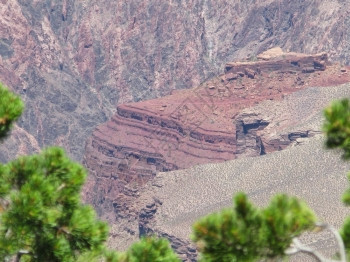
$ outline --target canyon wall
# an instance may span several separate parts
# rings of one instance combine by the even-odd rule
[[[84,164],[88,169],[90,175],[84,192],[85,200],[94,205],[100,216],[112,223],[119,219],[137,217],[139,211],[132,208],[142,187],[159,172],[188,168],[199,164],[223,162],[237,158],[262,155],[283,149],[300,138],[314,136],[320,130],[301,129],[291,130],[297,121],[290,120],[279,126],[281,116],[276,116],[262,107],[259,111],[252,112],[248,109],[265,101],[280,101],[290,94],[312,86],[319,86],[319,88],[350,82],[349,68],[330,63],[326,54],[307,55],[294,53],[284,53],[277,47],[260,55],[259,60],[254,62],[248,61],[229,63],[225,66],[225,73],[207,81],[193,89],[177,91],[171,95],[157,99],[134,103],[119,105],[116,113],[111,120],[99,126],[87,141]],[[313,112],[304,112],[305,119]]]
[[[267,79],[257,75],[254,79],[244,75],[235,80],[231,80],[231,84],[237,81],[248,86],[254,81],[263,83],[261,89],[250,87],[258,93],[255,97],[241,101],[248,104],[237,105],[238,110],[228,110],[227,103],[237,103],[232,96],[213,98],[216,111],[209,111],[203,101],[197,105],[202,111],[183,122],[178,120],[178,125],[170,124],[176,122],[170,115],[162,115],[165,110],[163,106],[174,107],[184,99],[197,97],[196,89],[177,92],[164,98],[119,106],[121,114],[115,115],[110,122],[100,126],[93,134],[87,145],[86,165],[90,170],[90,176],[85,192],[87,199],[95,205],[100,215],[109,221],[112,227],[109,245],[117,249],[123,249],[143,235],[156,234],[169,239],[173,247],[184,261],[196,261],[197,253],[189,238],[192,223],[201,216],[229,205],[233,194],[241,190],[248,192],[260,205],[276,192],[288,192],[306,199],[323,219],[337,226],[343,219],[329,211],[328,207],[338,206],[342,204],[334,194],[341,194],[344,187],[338,187],[338,182],[325,189],[322,181],[326,180],[337,181],[344,181],[345,177],[342,173],[348,166],[340,162],[339,156],[324,152],[321,144],[322,110],[332,100],[349,96],[349,83],[348,68],[328,64],[325,69],[311,73],[283,73],[283,81],[278,77],[280,72],[268,72]],[[177,155],[186,160],[181,162],[190,166],[199,160],[215,163],[218,149],[229,149],[230,144],[225,145],[218,134],[211,136],[211,140],[203,140],[213,120],[216,127],[229,133],[235,146],[231,148],[231,159],[236,157],[240,158],[230,162],[206,165],[198,165],[182,171],[160,172],[163,168],[168,171],[167,161],[174,161]],[[206,128],[201,137],[189,138],[191,131],[190,118],[193,122],[199,119],[198,114],[212,112],[211,118],[201,123]],[[335,250],[331,236],[322,236],[313,244],[324,251],[331,252]],[[263,96],[265,83],[270,83],[272,87],[285,87],[284,91],[270,96]],[[177,147],[162,151],[162,146],[155,150],[156,146],[165,143],[175,135],[179,138]],[[212,84],[203,84],[202,88],[209,90],[218,88]],[[157,161],[146,160],[152,153],[157,154]],[[162,136],[152,136],[155,128]],[[112,122],[116,120],[123,121],[117,126]],[[220,79],[225,79],[225,75],[221,75],[217,83],[222,83]],[[202,144],[199,151],[194,145]],[[343,82],[348,82],[343,85],[332,86]],[[141,115],[139,106],[145,109]],[[201,154],[201,150],[206,150],[207,154]],[[229,113],[234,113],[232,118],[228,117]],[[260,156],[253,159],[246,156]],[[325,196],[330,199],[323,203]],[[140,176],[148,172],[149,176]],[[343,207],[342,214],[347,213]],[[182,96],[185,92],[189,96]]]
[[[341,227],[349,210],[341,203],[341,196],[348,185],[346,181],[346,174],[349,169],[349,163],[342,161],[339,152],[326,151],[323,144],[324,140],[321,134],[322,125],[324,120],[322,110],[333,100],[350,96],[350,85],[347,83],[339,86],[315,87],[304,88],[285,96],[280,100],[266,100],[249,108],[243,109],[238,118],[247,124],[266,122],[270,123],[261,131],[247,133],[249,145],[256,144],[256,137],[259,136],[266,150],[282,142],[289,146],[280,151],[271,152],[265,155],[253,158],[244,157],[234,160],[221,163],[194,166],[188,169],[159,173],[141,189],[134,203],[130,206],[132,210],[139,210],[136,217],[129,216],[127,220],[117,219],[109,244],[116,248],[123,248],[143,235],[154,234],[165,237],[171,241],[172,246],[184,261],[196,261],[197,257],[196,249],[190,239],[191,225],[201,217],[231,206],[233,196],[238,192],[245,191],[254,203],[260,206],[266,205],[271,197],[278,193],[286,193],[303,199],[315,212],[320,222],[324,221],[337,228]],[[328,231],[304,236],[300,240],[328,257],[332,257],[339,250],[332,234]],[[291,258],[291,261],[314,261],[305,256]],[[252,148],[246,147],[252,152]]]
[[[62,0],[0,0],[0,80],[22,96],[27,106],[18,127],[36,142],[32,145],[28,145],[25,150],[19,150],[15,147],[1,146],[1,161],[6,161],[23,152],[29,152],[53,144],[62,145],[77,161],[82,159],[86,139],[97,125],[104,122],[112,116],[117,104],[154,98],[170,94],[172,90],[191,88],[218,74],[227,62],[254,56],[262,51],[278,45],[286,50],[310,53],[328,51],[330,59],[349,64],[349,6],[343,1],[302,1],[274,0],[254,1],[203,0],[185,1],[136,0],[124,2],[88,0],[82,1]],[[14,137],[10,145],[21,144],[19,137]]]

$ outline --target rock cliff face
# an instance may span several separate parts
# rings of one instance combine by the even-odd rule
[[[84,163],[90,172],[89,182],[85,191],[87,201],[94,204],[100,215],[112,221],[116,218],[138,214],[130,208],[141,187],[159,172],[186,168],[200,164],[221,162],[245,156],[257,156],[283,149],[299,138],[309,137],[316,133],[311,130],[284,131],[287,127],[296,123],[288,122],[278,128],[275,124],[276,119],[263,115],[264,109],[259,112],[249,112],[248,108],[267,100],[282,100],[286,95],[311,86],[327,86],[350,82],[350,77],[346,68],[329,64],[326,54],[306,55],[291,53],[284,53],[277,47],[260,55],[257,62],[242,62],[230,63],[226,65],[224,74],[205,82],[198,87],[190,90],[178,91],[171,95],[158,99],[135,103],[131,103],[118,106],[117,113],[111,120],[97,128],[87,143]],[[274,137],[268,126],[274,126]]]
[[[260,134],[262,141],[283,141],[291,143],[289,147],[260,157],[250,158],[242,158],[222,163],[195,166],[189,169],[160,173],[144,187],[134,205],[134,209],[141,210],[138,217],[123,225],[126,228],[133,227],[137,229],[136,234],[155,234],[166,237],[170,240],[180,256],[186,261],[196,261],[196,255],[190,240],[191,226],[194,221],[207,214],[231,205],[232,195],[243,190],[257,205],[265,205],[274,194],[282,192],[302,198],[312,207],[321,221],[326,221],[337,228],[341,225],[348,212],[341,202],[341,196],[347,186],[346,179],[346,174],[350,164],[340,160],[340,155],[325,151],[323,145],[323,137],[319,135],[323,121],[322,110],[331,100],[350,96],[349,83],[338,86],[330,86],[326,88],[312,87],[299,90],[286,96],[281,100],[267,100],[244,110],[241,114],[243,121],[250,123],[263,120],[269,123]],[[302,240],[309,244],[330,257],[336,252],[338,248],[330,234],[316,235]],[[290,261],[314,261],[304,257],[300,257]],[[123,239],[132,239],[132,235],[126,233]],[[312,139],[305,136],[315,135]],[[265,144],[267,149],[272,145]]]
[[[350,62],[349,41],[349,5],[340,0],[324,1],[255,0],[241,1],[222,0],[188,1],[135,0],[131,1],[87,0],[82,1],[64,0],[0,0],[0,80],[22,96],[27,105],[23,118],[18,125],[28,136],[32,136],[40,148],[52,144],[62,145],[76,159],[81,160],[86,139],[97,125],[104,122],[111,117],[117,104],[154,98],[170,94],[171,90],[191,88],[220,73],[226,62],[255,55],[273,46],[280,46],[291,51],[313,53],[324,51],[330,52],[330,58],[346,64]],[[3,162],[19,154],[15,148],[1,148]],[[14,138],[13,144],[19,144],[19,140]]]
[[[344,189],[345,173],[348,168],[348,164],[342,162],[338,155],[333,152],[327,152],[323,150],[320,132],[323,121],[322,109],[332,100],[350,96],[349,83],[340,86],[312,87],[300,89],[278,100],[266,100],[244,109],[238,114],[237,119],[249,127],[256,126],[260,123],[270,123],[261,130],[252,128],[245,136],[246,144],[253,144],[254,148],[246,146],[243,154],[257,154],[256,141],[257,134],[264,145],[267,155],[251,158],[244,157],[223,163],[200,165],[183,170],[159,173],[142,188],[134,192],[134,199],[124,197],[114,200],[122,208],[110,219],[116,219],[113,225],[110,245],[115,248],[125,248],[133,242],[137,240],[140,235],[153,233],[168,238],[172,243],[178,254],[186,261],[196,261],[196,252],[189,239],[192,223],[200,217],[231,204],[232,195],[239,191],[246,191],[258,205],[266,204],[269,198],[277,192],[285,192],[289,194],[298,196],[306,200],[316,212],[319,218],[336,226],[340,225],[347,212],[339,200]],[[321,241],[313,244],[324,251],[330,248],[334,251],[334,245],[329,235],[313,238]],[[114,183],[107,177],[99,180],[99,187],[104,182],[109,185]],[[107,189],[103,196],[106,200],[110,195]],[[282,147],[291,145],[280,152],[277,144]],[[292,261],[307,261],[304,257]],[[338,212],[332,212],[334,206]],[[95,189],[89,188],[90,193]],[[100,211],[107,213],[105,209]]]

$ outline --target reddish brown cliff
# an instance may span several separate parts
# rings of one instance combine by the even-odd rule
[[[185,168],[199,164],[221,162],[243,156],[256,156],[284,148],[297,138],[310,136],[308,132],[287,133],[277,138],[262,138],[264,128],[269,125],[271,120],[262,119],[240,112],[244,109],[266,100],[278,100],[293,92],[309,86],[323,86],[340,84],[350,81],[347,71],[338,65],[332,65],[328,62],[326,54],[306,55],[291,53],[282,53],[280,49],[275,48],[258,56],[258,61],[230,63],[226,65],[225,73],[204,83],[198,87],[191,90],[176,91],[171,95],[158,99],[135,103],[131,103],[118,106],[116,115],[108,122],[98,127],[88,141],[86,149],[85,163],[91,174],[87,188],[86,199],[95,205],[101,215],[109,216],[112,205],[119,216],[124,216],[132,197],[137,196],[138,189],[153,177],[157,171],[166,171]]]
[[[90,136],[95,127],[110,118],[117,104],[154,98],[169,95],[171,90],[192,88],[221,71],[226,62],[251,56],[277,45],[287,50],[310,53],[328,51],[331,60],[349,64],[350,59],[349,6],[342,0],[315,1],[259,0],[233,1],[229,0],[205,1],[198,0],[188,1],[139,0],[127,1],[93,0],[76,1],[72,0],[0,0],[0,76],[0,80],[22,96],[26,103],[26,109],[18,126],[31,137],[40,148],[52,145],[62,145],[75,160],[82,160],[86,138]],[[0,160],[5,162],[17,154],[17,148],[2,146]],[[14,138],[13,144],[21,143],[20,139]]]

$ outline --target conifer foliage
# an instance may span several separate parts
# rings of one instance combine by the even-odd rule
[[[330,106],[326,108],[324,112],[325,118],[324,131],[326,135],[326,146],[329,148],[340,148],[343,152],[343,157],[346,161],[350,159],[350,103],[348,99],[343,99],[338,101],[334,101]],[[348,251],[350,250],[350,216],[345,221],[342,228],[340,232],[344,242],[344,244]],[[348,188],[343,195],[343,201],[345,205],[350,206],[350,188]],[[348,179],[350,182],[350,172],[348,175]]]
[[[324,126],[324,130],[326,134],[326,146],[329,148],[338,148],[342,149],[343,153],[343,159],[350,159],[350,104],[348,99],[343,99],[339,101],[334,101],[331,105],[324,110],[324,114],[326,119]]]
[[[219,213],[215,213],[203,218],[196,223],[193,228],[194,234],[193,238],[199,248],[202,255],[202,261],[255,261],[259,259],[268,257],[272,258],[284,256],[284,252],[290,245],[293,238],[301,234],[304,230],[312,228],[315,222],[315,216],[311,210],[301,201],[284,195],[278,195],[273,198],[269,206],[263,209],[259,209],[249,202],[245,193],[239,193],[235,196],[233,208],[223,210]]]
[[[140,241],[135,243],[130,247],[126,253],[119,256],[119,262],[147,262],[151,261],[160,262],[178,262],[180,261],[172,250],[169,246],[169,242],[164,239],[159,239],[155,237],[150,237],[148,238],[144,238]]]
[[[75,261],[80,254],[86,251],[101,249],[107,237],[108,230],[106,224],[96,219],[95,213],[91,207],[80,203],[80,192],[86,176],[85,170],[78,164],[70,160],[60,148],[52,147],[37,155],[23,157],[0,166],[0,197],[1,201],[0,232],[0,257],[1,261],[15,256],[18,261],[23,257],[23,261]],[[21,100],[3,87],[0,88],[2,102],[0,119],[5,119],[0,126],[2,131],[1,135],[5,135],[12,123],[21,113],[22,105]]]
[[[88,205],[81,204],[80,193],[86,177],[86,171],[81,165],[69,159],[61,148],[51,147],[36,155],[21,157],[6,164],[0,164],[0,261],[30,261],[49,262],[62,261],[66,262],[81,261],[131,262],[142,261],[179,261],[166,239],[145,238],[131,247],[127,252],[119,253],[106,249],[105,242],[108,236],[108,228],[106,223],[98,220],[94,210]],[[4,86],[0,84],[0,139],[5,137],[16,119],[20,116],[23,109],[22,101]]]
[[[4,138],[5,137],[12,126],[13,123],[18,119],[21,114],[23,110],[23,104],[20,98],[14,94],[10,92],[7,88],[0,83],[0,140]]]

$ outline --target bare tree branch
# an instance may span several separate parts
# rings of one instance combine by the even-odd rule
[[[31,252],[26,250],[19,250],[17,253],[16,258],[15,256],[14,262],[20,262],[22,255],[29,254],[31,254]]]
[[[323,223],[317,223],[316,226],[322,230],[327,229],[331,231],[334,235],[338,244],[340,253],[340,260],[334,260],[325,258],[324,256],[312,248],[306,246],[301,243],[297,238],[293,238],[291,247],[286,250],[285,252],[287,255],[291,255],[299,253],[305,253],[315,258],[317,261],[322,262],[346,262],[346,256],[344,244],[342,239],[338,231],[333,227],[327,224]]]

